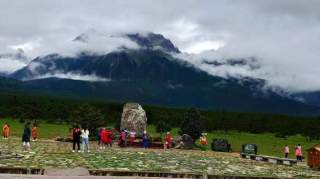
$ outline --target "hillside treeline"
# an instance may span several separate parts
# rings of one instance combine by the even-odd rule
[[[107,125],[112,124],[119,125],[122,111],[123,104],[119,103],[109,103],[94,101],[89,101],[66,98],[51,97],[45,96],[31,96],[19,94],[0,93],[0,118],[12,118],[23,121],[28,120],[44,120],[56,123],[68,123],[71,125],[79,121],[86,124]],[[226,132],[230,130],[236,130],[241,132],[260,133],[269,132],[274,133],[279,137],[284,137],[297,134],[302,134],[311,140],[320,138],[320,117],[301,117],[271,114],[249,113],[245,113],[218,111],[200,111],[201,115],[201,122],[206,131],[223,130]],[[179,108],[171,108],[143,105],[143,108],[146,110],[149,124],[157,124],[161,121],[171,127],[177,127],[181,126],[181,122],[186,116],[189,109]]]

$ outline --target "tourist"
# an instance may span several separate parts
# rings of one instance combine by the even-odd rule
[[[101,143],[100,149],[105,149],[105,145],[107,145],[108,141],[108,131],[104,128],[103,127],[100,134],[101,140],[100,144]]]
[[[24,131],[22,137],[22,144],[25,150],[30,150],[31,146],[30,145],[30,139],[31,133],[30,126],[30,122],[28,122],[25,124]]]
[[[134,144],[134,143],[136,136],[136,132],[132,131],[130,133],[130,145],[133,146]]]
[[[37,127],[36,123],[34,123],[32,129],[31,134],[32,132],[32,140],[35,141],[36,141],[38,136]]]
[[[129,132],[126,130],[124,130],[124,147],[127,147],[128,141]]]
[[[165,142],[164,149],[168,149],[171,148],[171,138],[172,140],[170,132],[167,132],[165,138]]]
[[[10,127],[6,122],[3,127],[3,135],[4,139],[8,139],[10,132]]]
[[[90,152],[89,147],[89,132],[88,128],[86,128],[81,131],[82,133],[81,132],[82,144],[82,151],[85,152],[85,151]]]
[[[298,144],[295,149],[295,152],[297,161],[301,161],[302,163],[302,149],[300,144]]]
[[[202,133],[202,134],[199,141],[202,146],[206,146],[208,144],[207,141],[206,135],[208,135],[206,133]]]
[[[99,128],[95,130],[95,134],[97,142],[98,147],[102,146],[101,145],[101,134],[100,136],[102,129],[103,128]]]
[[[107,130],[107,146],[112,147],[113,139],[113,134],[112,130]]]
[[[126,134],[126,130],[121,130],[120,135],[119,142],[119,146],[124,147],[126,146],[126,139],[127,141],[126,137],[127,138]]]
[[[74,127],[73,132],[73,151],[71,152],[75,152],[77,150],[79,153],[80,151],[80,145],[81,135],[81,131],[79,126],[75,126],[77,127]],[[76,146],[77,144],[77,148],[76,150]]]
[[[290,150],[289,152],[289,146],[287,145],[285,145],[284,150],[285,158],[288,158],[289,154]]]
[[[146,149],[149,147],[149,138],[146,132],[147,131],[144,131],[142,139],[143,148]]]

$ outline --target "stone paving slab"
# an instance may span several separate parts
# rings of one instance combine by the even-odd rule
[[[38,169],[54,168],[65,169],[80,167],[86,168],[90,171],[95,170],[127,171],[148,172],[158,172],[163,173],[170,172],[203,174],[225,176],[252,176],[267,177],[290,178],[320,178],[320,171],[312,170],[304,162],[294,166],[283,166],[265,162],[248,160],[240,158],[240,154],[225,153],[208,151],[186,150],[167,150],[155,149],[127,148],[107,148],[104,150],[99,150],[92,141],[91,146],[91,153],[73,153],[71,149],[72,143],[57,142],[48,140],[40,140],[36,142],[31,142],[32,150],[28,152],[22,150],[21,142],[20,138],[11,138],[8,140],[0,140],[0,151],[9,151],[24,158],[0,160],[0,167],[11,168]]]
[[[0,174],[0,178],[3,179],[151,179],[147,177],[139,177],[141,176],[133,177],[125,177],[107,176],[54,176],[36,175],[20,175],[4,174]],[[152,179],[163,179],[165,178],[156,177],[152,177]]]

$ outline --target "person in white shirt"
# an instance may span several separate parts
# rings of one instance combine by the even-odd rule
[[[82,145],[82,149],[83,153],[85,151],[90,152],[89,147],[89,130],[86,128],[81,130]]]

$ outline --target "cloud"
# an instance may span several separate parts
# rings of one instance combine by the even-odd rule
[[[94,74],[86,75],[81,74],[77,73],[70,73],[72,72],[66,73],[62,73],[56,72],[58,73],[47,74],[39,76],[36,76],[31,79],[24,79],[24,81],[39,79],[52,78],[70,79],[75,80],[83,81],[98,82],[107,82],[111,81],[110,79],[98,77],[98,76]]]
[[[17,70],[25,66],[26,64],[26,62],[24,61],[18,60],[20,59],[12,58],[13,57],[9,58],[8,57],[2,58],[0,56],[0,72],[3,73],[7,74]]]
[[[320,89],[320,69],[320,10],[320,1],[316,0],[303,1],[299,0],[270,0],[266,1],[246,0],[237,1],[231,0],[204,0],[200,2],[195,0],[159,0],[155,1],[145,0],[137,0],[133,1],[121,0],[114,1],[108,0],[102,1],[88,0],[76,1],[54,0],[56,1],[40,0],[19,1],[15,0],[2,0],[0,4],[2,8],[0,12],[0,52],[14,52],[13,47],[23,47],[27,56],[32,58],[54,52],[61,52],[69,55],[86,48],[100,52],[105,52],[119,46],[119,42],[130,45],[130,42],[109,38],[109,34],[118,34],[130,32],[151,32],[161,33],[172,40],[184,53],[198,53],[199,57],[188,58],[187,60],[213,74],[239,74],[266,79],[271,86],[278,86],[293,91],[311,91]],[[207,60],[212,60],[219,56],[221,60],[240,58],[249,58],[253,57],[258,60],[262,68],[253,70],[243,66],[236,68],[225,66],[214,67],[201,64],[200,60],[205,52]],[[106,40],[94,39],[90,45],[78,44],[74,45],[72,40],[81,33],[89,31],[95,29],[106,36]],[[211,48],[216,50],[211,53],[206,53]]]

